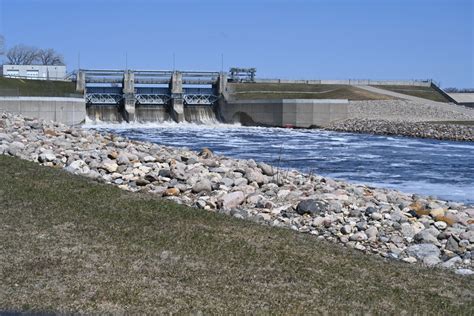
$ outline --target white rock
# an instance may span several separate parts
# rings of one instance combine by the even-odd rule
[[[152,156],[148,155],[148,156],[143,157],[143,161],[146,162],[155,162],[156,160],[156,158]]]
[[[446,229],[447,227],[447,223],[446,223],[443,221],[438,221],[434,223],[434,226],[439,229],[442,230]]]
[[[413,263],[417,262],[417,259],[413,257],[406,257],[408,258],[403,258],[402,261],[409,263]]]
[[[221,201],[222,207],[225,209],[231,209],[236,207],[240,205],[245,200],[245,196],[243,192],[241,191],[236,191],[227,194],[222,197],[220,201]]]
[[[110,173],[117,171],[118,166],[116,162],[111,160],[104,160],[101,165],[101,168],[106,170]]]

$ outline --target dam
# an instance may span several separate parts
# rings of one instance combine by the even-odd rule
[[[228,89],[229,83],[255,83],[255,69],[233,68],[229,73],[208,71],[125,70],[80,69],[75,75],[76,91],[84,95],[87,116],[90,120],[105,122],[137,122],[141,123],[154,122],[191,122],[202,124],[217,122],[264,126],[306,128],[326,125],[333,121],[347,118],[347,99],[282,99],[277,98],[237,100],[231,97]]]

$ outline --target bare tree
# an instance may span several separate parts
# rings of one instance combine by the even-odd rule
[[[38,62],[43,65],[64,65],[64,61],[63,56],[59,54],[53,49],[49,48],[50,49],[41,49],[38,51],[37,58]]]
[[[0,56],[3,56],[5,53],[4,43],[5,44],[4,36],[0,34]]]
[[[7,57],[9,63],[12,64],[25,65],[32,64],[37,60],[38,56],[38,48],[22,45],[16,45],[7,51],[6,57]]]

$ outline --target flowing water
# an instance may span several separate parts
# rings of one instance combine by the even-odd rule
[[[156,124],[90,124],[84,127],[109,131],[132,139],[148,141],[164,145],[189,148],[197,151],[207,146],[220,155],[266,162],[284,168],[294,168],[304,172],[311,172],[334,178],[381,187],[392,188],[409,193],[435,196],[442,199],[474,203],[474,142],[456,142],[386,136],[380,136],[313,130],[300,130],[273,128],[245,127],[221,124],[206,125],[166,123]]]

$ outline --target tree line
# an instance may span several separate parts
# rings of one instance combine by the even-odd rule
[[[5,55],[8,64],[23,65],[29,65],[33,64],[40,65],[64,65],[64,59],[62,55],[58,53],[52,48],[43,49],[31,46],[24,45],[22,44],[16,45],[7,50],[5,49],[4,42],[4,37],[0,34],[0,56]]]
[[[459,89],[457,88],[452,87],[444,89],[445,92],[450,93],[473,93],[474,91],[474,89],[470,88]]]

